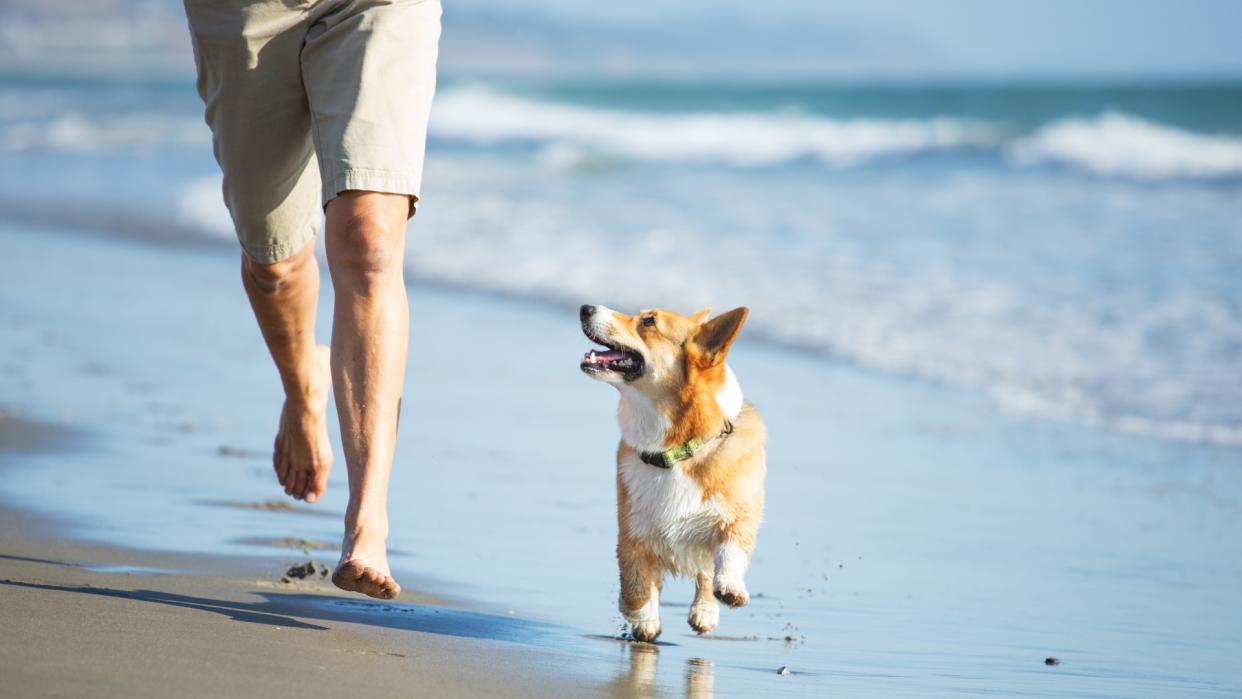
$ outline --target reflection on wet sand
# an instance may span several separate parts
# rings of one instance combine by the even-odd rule
[[[658,647],[652,644],[640,643],[625,643],[623,652],[628,656],[628,666],[624,672],[618,674],[614,684],[620,695],[638,697],[650,697],[656,695],[655,678],[658,660]]]
[[[686,679],[685,688],[685,696],[689,699],[709,699],[713,698],[714,675],[713,664],[710,660],[699,658],[689,658],[686,663],[685,675]]]
[[[614,680],[613,687],[617,694],[634,697],[652,697],[668,693],[660,690],[656,677],[659,655],[659,646],[645,643],[626,643],[623,651],[628,657],[628,662]],[[684,697],[688,699],[711,699],[714,695],[714,664],[709,660],[701,658],[688,658],[685,665]]]

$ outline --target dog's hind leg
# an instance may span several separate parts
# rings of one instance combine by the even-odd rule
[[[620,567],[620,611],[631,626],[631,634],[635,641],[652,641],[660,634],[659,599],[662,580],[662,571],[649,553],[623,543],[618,548],[618,559]]]
[[[715,628],[719,620],[719,605],[713,594],[713,577],[711,572],[700,572],[695,579],[696,584],[695,597],[689,612],[688,623],[695,632],[701,635],[708,633]]]

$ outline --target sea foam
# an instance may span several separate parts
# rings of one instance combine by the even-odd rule
[[[1193,178],[1215,178],[1242,175],[1242,137],[1196,134],[1124,114],[1111,112],[1092,118],[1068,118],[1056,121],[1017,141],[1007,151],[1018,165],[1036,165],[1053,163],[1080,168],[1095,174],[1151,179],[1188,177]]]
[[[659,113],[597,108],[516,96],[483,88],[467,87],[446,92],[437,99],[431,131],[435,137],[485,145],[517,142],[563,148],[569,147],[624,159],[648,161],[714,162],[740,166],[769,166],[807,159],[838,167],[848,167],[881,158],[935,151],[989,146],[998,143],[998,132],[987,123],[949,118],[911,119],[833,119],[798,113]]]
[[[1118,112],[1059,118],[1027,132],[1008,123],[946,116],[889,119],[871,118],[838,118],[803,112],[662,112],[609,109],[515,95],[481,87],[462,87],[450,90],[437,99],[431,134],[440,140],[486,147],[521,143],[541,148],[547,162],[575,165],[605,157],[622,161],[715,163],[741,167],[768,167],[808,160],[840,169],[927,155],[991,154],[1004,166],[1024,168],[1054,165],[1097,175],[1148,180],[1186,178],[1230,178],[1242,176],[1242,137],[1192,132]]]
[[[210,147],[210,133],[201,119],[145,113],[93,117],[74,112],[66,112],[47,119],[17,121],[4,125],[0,130],[0,152],[45,151],[84,153],[127,151],[145,151],[169,147]]]

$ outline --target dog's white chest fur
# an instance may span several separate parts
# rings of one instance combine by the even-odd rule
[[[628,496],[630,533],[646,544],[678,573],[689,574],[712,571],[714,550],[721,527],[726,523],[724,513],[714,499],[704,500],[702,491],[697,482],[685,474],[679,465],[667,470],[646,463],[633,453],[618,464]],[[621,386],[621,401],[618,414],[623,440],[637,451],[656,451],[664,448],[664,439],[670,424],[651,402],[636,391]],[[726,366],[726,384],[715,397],[726,417],[733,420],[740,413],[743,402],[741,388],[732,370]]]
[[[634,454],[619,463],[620,472],[628,497],[630,532],[671,565],[677,573],[690,574],[712,570],[712,558],[717,536],[724,521],[724,515],[714,499],[704,500],[702,491],[695,480],[684,474],[680,468],[663,469],[643,462]]]

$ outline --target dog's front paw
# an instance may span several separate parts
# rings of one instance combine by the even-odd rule
[[[637,622],[631,622],[631,638],[636,641],[647,642],[652,642],[660,635],[661,631],[660,623],[657,619]]]
[[[715,602],[696,604],[691,607],[688,618],[688,622],[691,628],[697,633],[701,635],[706,634],[713,630],[717,625],[719,621],[719,607]]]
[[[659,609],[659,597],[654,594],[647,598],[645,602],[636,608],[627,609],[626,600],[622,598],[619,606],[623,616],[630,625],[630,635],[633,640],[650,642],[659,636],[661,629]]]
[[[747,605],[749,600],[749,596],[744,584],[740,581],[732,583],[726,582],[722,582],[718,580],[714,586],[713,593],[717,600],[731,608],[739,608]]]

